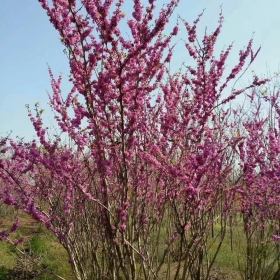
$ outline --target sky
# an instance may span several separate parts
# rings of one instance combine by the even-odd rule
[[[51,93],[51,88],[48,70],[48,64],[56,77],[61,73],[65,78],[61,88],[66,95],[71,86],[67,80],[69,70],[67,58],[63,53],[64,48],[60,41],[58,33],[50,23],[46,14],[37,0],[0,0],[2,2],[0,8],[0,90],[0,138],[10,133],[12,138],[20,137],[28,141],[33,139],[35,132],[28,118],[25,104],[29,104],[32,109],[35,103],[39,101],[41,108],[46,109],[45,122],[47,127],[55,124],[52,113],[48,110],[48,100],[47,91]],[[280,7],[280,0],[275,0],[220,0],[182,0],[175,11],[170,24],[170,29],[178,15],[192,23],[200,12],[205,9],[204,15],[199,25],[199,35],[203,36],[206,25],[210,32],[216,27],[221,4],[225,20],[221,34],[219,38],[216,51],[220,51],[234,41],[234,49],[228,62],[228,66],[234,66],[238,60],[238,51],[247,45],[249,39],[253,36],[255,51],[260,45],[263,49],[250,69],[261,75],[266,75],[268,68],[271,73],[277,72],[280,60],[280,35],[279,31],[280,21],[279,11]],[[187,51],[183,48],[177,48],[174,54],[172,67],[179,68],[182,61],[188,63]],[[250,80],[250,71],[242,78],[245,85]],[[157,6],[164,4],[167,0],[157,0]],[[178,37],[184,40],[185,32]],[[124,4],[123,10],[128,9],[128,5]],[[131,4],[132,0],[124,1]]]

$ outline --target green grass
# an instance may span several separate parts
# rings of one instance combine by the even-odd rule
[[[0,257],[1,255],[0,262],[0,267],[5,267],[8,269],[10,269],[14,267],[16,263],[17,257],[14,252],[13,246],[9,244],[4,242],[0,242]]]
[[[20,222],[21,226],[18,231],[13,237],[25,237],[25,242],[18,247],[21,249],[25,249],[32,258],[39,259],[38,266],[42,269],[46,269],[68,280],[74,280],[75,278],[68,262],[68,256],[66,250],[57,241],[54,235],[41,225],[40,225],[24,214],[20,214]],[[231,234],[228,227],[224,240],[213,267],[213,274],[220,276],[212,279],[233,279],[238,280],[242,279],[242,270],[244,270],[246,257],[246,242],[242,220],[239,220],[233,227]],[[4,242],[0,242],[0,280],[5,280],[16,279],[10,277],[14,272],[19,270],[18,264],[19,256],[13,246]],[[213,243],[213,239],[209,235],[208,244],[213,244],[208,253],[210,258],[214,255],[219,243],[219,236]],[[160,255],[165,248],[164,244],[168,238],[164,229],[160,234],[160,241],[158,253]],[[46,273],[42,273],[34,278],[20,278],[20,279],[53,280],[58,278],[54,276]],[[162,278],[164,278],[169,264],[164,262],[161,271]],[[170,266],[171,275],[174,274],[177,262],[173,260]],[[220,231],[220,224],[214,225],[214,236],[218,235]],[[4,226],[10,226],[12,221],[5,220]],[[156,237],[151,237],[152,244],[156,242]],[[37,270],[37,266],[33,266],[33,270]],[[23,264],[25,259],[21,258]]]
[[[54,238],[52,234],[43,232],[43,233],[34,236],[30,241],[30,250],[32,255],[38,256],[42,256],[42,261],[41,266],[49,270],[54,272],[59,275],[64,277],[66,279],[75,279],[72,272],[71,268],[68,262],[67,263],[68,258],[67,254],[65,250]],[[57,279],[56,277],[46,274],[39,279],[46,280]]]
[[[233,246],[231,246],[231,237],[229,231],[227,231],[226,235],[225,235],[223,243],[218,254],[216,258],[215,265],[227,271],[230,269],[231,270],[238,271],[239,269],[238,263],[238,259],[240,259],[242,254],[241,253],[239,249],[241,248],[245,248],[246,243],[243,235],[238,232],[240,232],[240,228],[235,227],[233,230],[232,234]],[[217,249],[218,245],[220,239],[218,237],[217,239],[214,243],[209,251],[209,254],[213,256]],[[221,225],[217,224],[214,227],[214,235],[217,235],[220,230],[220,226]],[[210,237],[208,243],[212,243],[212,239]]]
[[[24,250],[34,259],[37,260],[38,266],[34,265],[25,257],[16,252],[16,250],[14,246],[5,242],[0,242],[0,280],[14,279],[13,273],[24,274],[29,268],[23,267],[29,265],[35,270],[45,269],[63,277],[68,280],[74,280],[75,278],[68,262],[68,256],[66,251],[59,242],[58,243],[54,235],[42,226],[35,222],[25,214],[20,214],[20,227],[17,233],[12,236],[14,238],[24,237],[24,243],[19,245],[19,249]],[[31,278],[27,276],[19,279],[53,280],[59,279],[53,275],[38,272],[38,276]],[[3,227],[9,227],[12,223],[12,218],[11,221],[5,220]]]

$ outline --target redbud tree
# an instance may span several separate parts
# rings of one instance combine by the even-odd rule
[[[239,263],[240,267],[243,272],[243,279],[278,279],[280,274],[280,257],[279,253],[280,227],[279,204],[280,200],[279,183],[279,143],[279,130],[280,126],[279,117],[279,78],[277,76],[272,79],[270,85],[266,84],[257,90],[253,89],[248,95],[249,99],[249,108],[239,111],[234,111],[236,128],[240,139],[236,148],[238,151],[238,163],[239,169],[232,181],[233,191],[235,197],[238,204],[234,210],[241,214],[244,229],[242,233],[246,242],[242,245],[245,258]]]
[[[33,142],[16,141],[6,138],[1,140],[1,152],[6,155],[0,159],[1,201],[25,212],[52,231],[68,252],[70,264],[77,279],[188,279],[209,279],[209,274],[225,235],[228,215],[236,197],[229,180],[242,138],[230,133],[232,126],[227,105],[239,95],[266,82],[255,77],[249,87],[229,90],[228,86],[241,72],[248,59],[249,66],[258,54],[253,52],[251,39],[245,49],[240,51],[238,63],[226,74],[225,66],[232,44],[215,57],[214,48],[222,27],[223,18],[220,14],[217,28],[200,41],[197,36],[197,25],[202,14],[192,24],[180,18],[169,34],[165,35],[165,29],[180,0],[173,0],[162,7],[155,18],[156,0],[145,2],[134,0],[132,15],[125,14],[122,9],[125,0],[52,0],[52,4],[45,0],[38,0],[51,22],[60,35],[70,66],[69,82],[73,84],[71,91],[66,95],[61,90],[62,76],[56,79],[49,67],[52,90],[49,99],[60,134],[49,138],[48,129],[43,125],[42,112],[37,103],[34,114],[28,107],[29,116],[37,135]],[[169,70],[174,50],[173,39],[177,37],[180,25],[186,30],[187,38],[181,56],[190,60],[189,66],[184,65],[176,73]],[[214,256],[209,254],[209,240],[212,226],[220,222],[219,245]],[[2,231],[1,238],[16,243],[19,241],[9,239],[9,231]],[[122,32],[120,24],[127,23],[128,33]],[[19,224],[17,219],[11,231],[15,231]]]

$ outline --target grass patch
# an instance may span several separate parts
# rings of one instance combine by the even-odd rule
[[[14,251],[15,251],[12,245],[4,242],[0,242],[0,257],[1,255],[0,262],[0,266],[1,268],[5,267],[5,268],[9,269],[13,268],[16,264],[17,256],[16,256]]]
[[[68,262],[68,256],[66,251],[61,244],[57,241],[55,236],[43,226],[38,223],[24,213],[20,213],[20,227],[16,233],[11,236],[14,238],[24,237],[24,241],[22,244],[18,245],[20,250],[22,250],[32,258],[36,262],[33,263],[26,257],[17,252],[14,246],[5,242],[0,242],[0,280],[20,279],[37,280],[52,280],[59,279],[55,276],[47,273],[43,273],[42,270],[48,270],[68,280],[74,280],[75,278]],[[9,228],[12,224],[14,218],[10,216],[10,219],[4,219],[4,222],[0,229]]]
[[[33,264],[25,257],[20,256],[12,245],[4,242],[0,242],[0,280],[24,279],[33,280],[54,280],[58,277],[46,273],[42,273],[42,269],[48,270],[68,280],[74,280],[75,278],[68,262],[68,256],[66,251],[60,243],[56,239],[54,235],[43,226],[33,220],[25,214],[20,213],[20,228],[13,237],[18,238],[23,237],[25,241],[19,245],[19,249],[23,250],[37,262],[37,266]],[[232,229],[228,226],[223,243],[221,247],[211,271],[211,279],[220,280],[229,280],[233,279],[237,280],[241,280],[244,272],[246,257],[246,241],[242,219],[238,219],[233,225]],[[210,246],[208,253],[210,260],[217,250],[220,240],[221,225],[218,223],[213,226],[213,236],[218,237],[214,240],[209,232],[207,244]],[[160,229],[159,236],[151,236],[151,247],[155,247],[156,253],[160,257],[166,247],[167,235],[164,229]],[[165,260],[160,271],[160,279],[165,279],[168,269],[171,280],[176,271],[177,261],[171,257],[169,260]],[[9,228],[12,224],[14,215],[11,220],[5,219],[2,227]],[[260,248],[255,249],[260,251]]]

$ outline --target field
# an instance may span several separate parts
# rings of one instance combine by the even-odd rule
[[[70,280],[75,279],[68,261],[67,252],[56,240],[52,233],[42,226],[34,221],[22,212],[20,215],[20,223],[21,225],[14,237],[19,238],[24,237],[24,242],[19,245],[19,249],[27,253],[27,256],[23,255],[14,248],[14,246],[5,242],[0,242],[0,280],[11,279],[27,279],[46,280],[59,279],[55,276],[46,272],[51,271],[58,275]],[[2,217],[5,213],[6,218],[1,228],[5,228],[11,226],[12,222],[12,217],[16,214],[12,210],[4,211],[2,206]],[[30,261],[28,257],[29,255],[35,262]]]
[[[56,240],[53,234],[41,225],[37,223],[23,213],[19,213],[21,226],[18,231],[14,236],[16,238],[24,237],[24,242],[19,245],[19,249],[25,253],[25,255],[21,254],[14,246],[5,242],[0,242],[0,280],[25,279],[47,280],[60,279],[56,276],[51,274],[50,271],[68,280],[75,279],[70,267],[66,250]],[[234,279],[239,280],[244,279],[244,266],[246,259],[246,239],[244,233],[242,222],[235,224],[232,229],[227,231],[223,244],[218,254],[210,275],[211,280],[226,280]],[[0,212],[4,222],[0,228],[10,227],[12,224],[12,219],[17,213],[3,205]],[[210,237],[209,242],[210,251],[209,249],[209,255],[214,252],[218,244],[218,238],[214,242]],[[165,263],[161,270],[160,279],[165,279],[167,268]],[[213,226],[213,234],[216,235],[219,230],[219,225]],[[171,263],[169,274],[174,273],[175,269],[173,271]],[[177,260],[173,260],[174,266]]]

